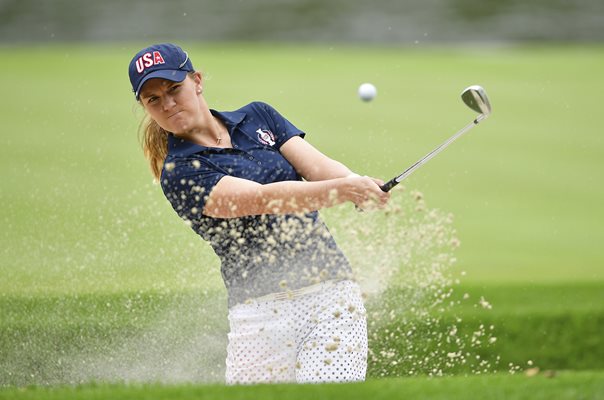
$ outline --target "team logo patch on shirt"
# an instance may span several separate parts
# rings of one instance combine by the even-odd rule
[[[258,129],[256,132],[258,133],[258,138],[260,142],[266,145],[273,146],[275,145],[275,137],[273,133],[269,130]]]

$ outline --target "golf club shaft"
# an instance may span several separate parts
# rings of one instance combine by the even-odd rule
[[[395,186],[411,174],[417,169],[439,153],[459,137],[476,125],[485,118],[485,114],[481,114],[469,124],[463,128],[438,147],[433,150],[408,168],[401,174],[384,184],[381,188],[384,192],[388,192]]]

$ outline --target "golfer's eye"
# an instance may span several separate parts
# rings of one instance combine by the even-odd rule
[[[170,92],[174,93],[175,92],[179,89],[181,85],[174,85],[169,89],[169,93]]]
[[[152,96],[147,99],[147,104],[151,104],[157,101],[158,97],[154,96]]]

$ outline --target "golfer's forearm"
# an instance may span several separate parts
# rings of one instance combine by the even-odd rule
[[[342,194],[344,179],[339,178],[312,182],[289,181],[273,183],[262,186],[255,202],[258,206],[260,214],[266,213],[281,214],[312,211],[342,203],[348,200]]]
[[[210,216],[220,218],[231,218],[249,215],[274,214],[286,214],[312,211],[342,203],[349,200],[341,194],[346,184],[345,179],[341,178],[315,182],[287,181],[273,183],[262,185],[258,184],[241,186],[236,190],[224,192],[207,204],[204,213]]]

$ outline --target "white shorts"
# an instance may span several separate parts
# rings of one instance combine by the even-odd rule
[[[329,281],[285,294],[268,295],[233,307],[229,310],[230,329],[226,365],[226,383],[231,384],[282,382],[334,382],[361,381],[365,379],[367,364],[367,337],[366,314],[359,286],[351,281]]]

